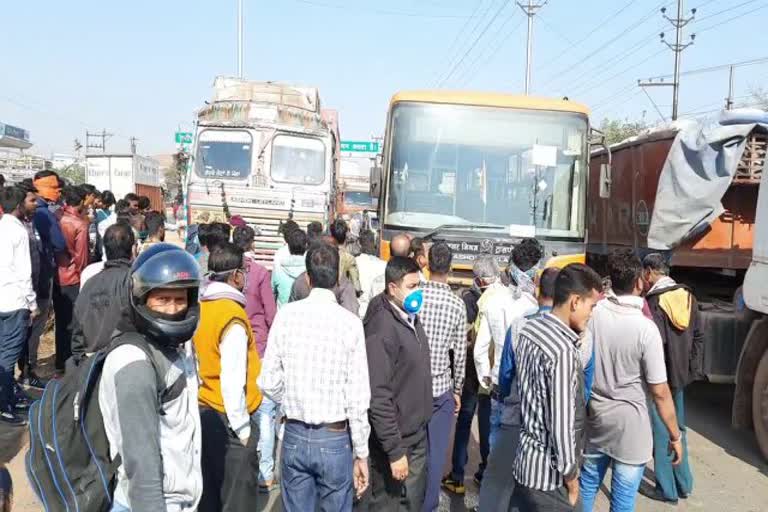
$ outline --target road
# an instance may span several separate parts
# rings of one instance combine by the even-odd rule
[[[642,496],[638,498],[637,510],[641,512],[690,511],[715,511],[764,512],[768,503],[768,464],[761,459],[757,446],[751,433],[732,430],[729,425],[730,394],[733,387],[698,383],[688,389],[687,410],[689,425],[689,451],[695,479],[693,496],[676,506],[656,502]],[[9,466],[16,486],[14,512],[37,512],[42,510],[35,500],[24,474],[22,451]],[[468,493],[463,499],[446,495],[441,496],[440,512],[463,512],[477,504],[477,487],[472,483],[467,484]],[[278,493],[273,493],[268,502],[259,507],[259,511],[276,512],[281,510]],[[610,479],[608,475],[596,508],[600,512],[609,512],[607,495]],[[472,450],[474,454],[468,467],[470,475],[475,470],[477,463],[477,432],[475,428]],[[646,472],[646,477],[652,478],[652,466]],[[650,488],[647,480],[643,488]]]

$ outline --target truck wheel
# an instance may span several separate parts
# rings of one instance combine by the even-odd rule
[[[755,375],[752,398],[752,408],[754,427],[756,438],[764,457],[768,460],[768,350],[763,355],[758,365]]]

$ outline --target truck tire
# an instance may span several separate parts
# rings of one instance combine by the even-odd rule
[[[768,351],[766,351],[761,358],[756,371],[754,381],[752,397],[752,409],[754,428],[755,433],[758,444],[764,457],[768,460]]]

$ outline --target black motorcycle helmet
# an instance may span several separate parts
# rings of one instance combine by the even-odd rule
[[[138,256],[131,269],[131,295],[130,299],[135,325],[138,331],[164,347],[176,347],[191,339],[197,327],[200,314],[198,292],[201,280],[201,274],[198,264],[193,257],[181,248],[167,243],[160,243],[152,246]],[[151,310],[146,306],[147,296],[154,289],[184,289],[188,291],[188,308],[181,318],[171,318]]]

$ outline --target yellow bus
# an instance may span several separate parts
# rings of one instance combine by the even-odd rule
[[[586,230],[585,207],[589,151],[588,107],[572,101],[518,95],[434,90],[399,92],[390,100],[381,165],[371,173],[371,193],[379,199],[378,217],[381,253],[386,260],[389,256],[389,242],[398,232],[407,232],[431,241],[444,240],[454,249],[453,281],[459,284],[470,284],[473,260],[480,254],[493,254],[505,267],[514,244],[522,238],[534,236],[544,244],[550,264],[562,265],[584,259]]]

